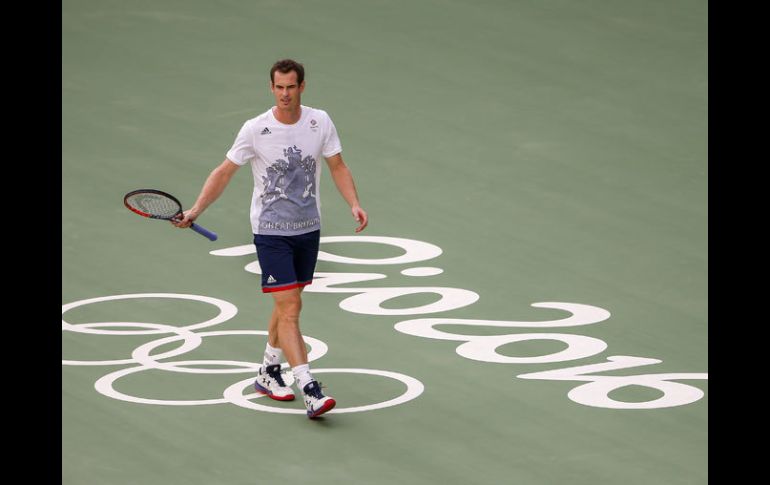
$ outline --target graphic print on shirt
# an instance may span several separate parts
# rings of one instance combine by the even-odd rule
[[[288,231],[298,230],[315,226],[319,224],[320,220],[316,203],[316,160],[311,156],[302,157],[302,150],[295,145],[282,150],[286,159],[278,159],[266,169],[267,176],[262,177],[264,189],[262,195],[262,209],[259,219],[261,229]]]

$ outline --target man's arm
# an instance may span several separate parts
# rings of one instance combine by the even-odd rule
[[[339,191],[351,208],[351,212],[354,218],[360,225],[354,230],[357,233],[365,229],[368,224],[368,215],[360,206],[357,193],[352,175],[350,171],[344,162],[340,153],[327,158],[326,159],[332,177]]]
[[[233,176],[240,166],[226,158],[221,164],[212,171],[205,182],[199,195],[195,203],[189,210],[185,211],[183,219],[176,221],[171,221],[174,226],[181,228],[188,228],[200,215],[210,205],[221,195]]]

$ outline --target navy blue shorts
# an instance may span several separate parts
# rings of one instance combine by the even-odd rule
[[[262,292],[272,292],[300,288],[312,283],[313,276],[319,250],[320,236],[320,229],[312,232],[293,236],[267,235],[254,234],[254,243],[256,247],[258,260],[262,273]]]

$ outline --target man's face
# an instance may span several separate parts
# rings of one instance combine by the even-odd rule
[[[305,83],[303,79],[302,84],[297,85],[297,74],[294,70],[287,73],[282,73],[277,70],[274,74],[271,89],[276,99],[276,106],[280,109],[293,110],[299,107],[301,94],[304,90]]]

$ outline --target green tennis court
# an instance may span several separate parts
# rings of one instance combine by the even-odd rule
[[[156,1],[65,0],[62,15],[62,484],[252,484],[256,483],[387,484],[703,484],[708,482],[708,7],[706,1],[511,1],[497,0]],[[243,122],[272,106],[268,71],[275,59],[294,57],[306,66],[305,105],[325,109],[334,121],[371,225],[361,235],[324,167],[322,251],[314,283],[305,293],[301,328],[308,339],[313,371],[339,402],[321,421],[306,420],[301,402],[279,403],[252,395],[250,385],[264,348],[272,300],[260,292],[248,215],[253,182],[249,168],[240,169],[226,191],[197,221],[220,235],[216,242],[128,212],[122,195],[138,187],[165,190],[191,205],[208,173],[222,161]]]

